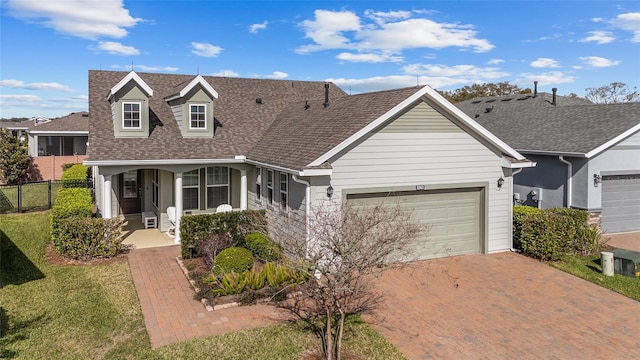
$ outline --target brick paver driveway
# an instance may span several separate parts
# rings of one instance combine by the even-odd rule
[[[415,263],[401,270],[388,271],[379,282],[379,289],[388,293],[385,303],[374,315],[364,318],[411,359],[606,359],[637,358],[640,354],[640,303],[520,255],[512,253],[498,254],[462,256]]]

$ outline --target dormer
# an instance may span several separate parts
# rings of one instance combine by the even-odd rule
[[[124,137],[145,138],[149,136],[149,97],[153,96],[153,91],[133,70],[109,91],[107,98],[111,105],[114,128],[114,133],[116,137]]]
[[[170,105],[183,137],[186,138],[211,138],[214,134],[214,99],[218,99],[218,94],[211,86],[201,75],[198,75],[185,86],[181,85],[177,87],[172,95],[165,97],[165,101]]]

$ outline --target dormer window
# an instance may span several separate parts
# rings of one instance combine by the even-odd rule
[[[141,103],[137,102],[123,102],[123,113],[122,117],[123,121],[123,129],[141,129]]]
[[[207,129],[206,125],[207,121],[206,116],[206,104],[193,104],[189,106],[190,110],[190,129]]]

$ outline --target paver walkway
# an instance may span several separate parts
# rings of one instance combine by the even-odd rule
[[[177,263],[176,258],[180,256],[180,246],[163,247],[133,250],[128,256],[133,279],[139,298],[147,330],[150,336],[152,348],[184,340],[269,325],[283,320],[286,314],[274,307],[265,305],[258,305],[247,307],[240,307],[208,312],[201,303],[193,299],[193,291],[188,281]]]
[[[386,272],[378,284],[380,290],[390,294],[384,304],[374,315],[365,317],[374,327],[411,359],[609,359],[638,358],[640,353],[640,303],[536,261],[514,253],[499,253],[488,255],[473,255],[418,262],[404,269]]]
[[[603,239],[607,241],[607,244],[617,248],[619,248],[636,251],[640,251],[640,231],[632,232],[612,234],[604,234]]]

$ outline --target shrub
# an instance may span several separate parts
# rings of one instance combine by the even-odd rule
[[[520,250],[523,250],[521,242],[522,232],[522,219],[525,215],[541,213],[542,210],[532,207],[526,206],[522,206],[518,205],[513,207],[513,247]]]
[[[219,296],[232,295],[239,294],[245,289],[246,283],[245,276],[241,273],[231,272],[223,274],[217,281],[218,288],[214,289],[214,293]]]
[[[297,270],[287,266],[269,262],[265,264],[264,271],[267,284],[271,287],[276,287],[287,284],[294,284],[303,282],[308,279],[303,272]]]
[[[214,261],[213,271],[217,274],[221,274],[229,272],[235,272],[240,273],[251,268],[253,263],[253,258],[252,253],[248,249],[237,247],[230,247],[221,251],[216,257]]]
[[[256,232],[252,232],[245,236],[245,244],[246,248],[250,250],[255,256],[263,261],[276,261],[282,258],[282,247],[264,234]]]
[[[78,217],[74,216],[68,218],[62,219],[59,224],[59,238],[57,242],[56,248],[60,254],[76,259],[83,260],[87,260],[94,257],[111,257],[117,255],[121,248],[123,239],[122,234],[123,219],[117,218],[108,219],[98,218]]]
[[[213,234],[208,238],[200,243],[199,252],[203,258],[206,265],[211,269],[213,266],[215,258],[219,252],[233,245],[233,237],[229,234]]]
[[[200,243],[208,238],[213,234],[230,234],[234,240],[232,242],[238,246],[244,246],[244,237],[247,233],[255,231],[266,232],[266,218],[264,210],[257,211],[251,210],[246,211],[208,214],[186,215],[181,218],[180,230],[182,257],[188,259],[190,247],[197,250],[196,256],[201,256],[200,249]]]
[[[542,212],[544,213],[529,214],[522,217],[522,230],[521,243],[523,252],[533,257],[543,260],[558,260],[560,256],[566,254],[575,235],[575,229],[571,218],[549,212]]]
[[[87,180],[89,176],[88,173],[90,168],[82,164],[75,164],[63,172],[61,179],[63,184],[63,188],[86,188]]]
[[[91,217],[93,209],[91,194],[89,189],[83,188],[64,188],[59,191],[53,206],[50,217],[51,235],[53,243],[59,253],[60,253],[59,244],[59,224],[61,220],[71,217]]]

